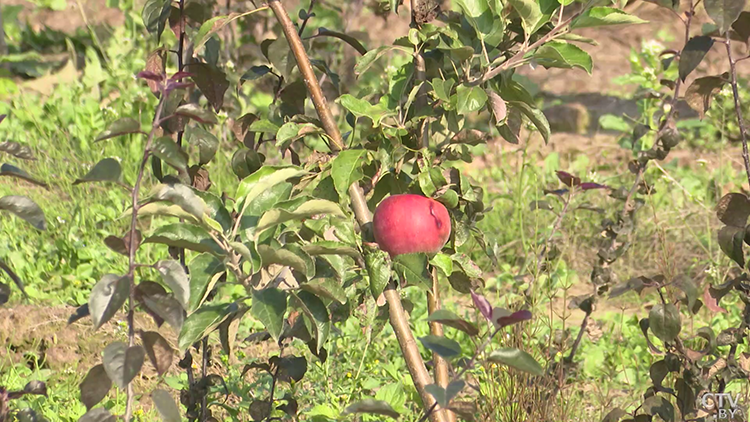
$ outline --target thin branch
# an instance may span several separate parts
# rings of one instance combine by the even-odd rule
[[[133,347],[135,342],[134,313],[136,288],[134,276],[136,266],[135,257],[137,247],[135,234],[137,225],[137,215],[140,208],[138,201],[138,196],[145,170],[145,167],[151,154],[151,146],[157,130],[163,109],[166,93],[162,92],[152,123],[152,126],[148,136],[134,187],[131,195],[132,215],[130,225],[130,243],[128,247],[129,269],[126,276],[129,282],[129,292],[127,320],[128,326],[128,339],[129,347]],[[130,422],[132,416],[133,406],[133,390],[132,383],[128,383],[126,395],[126,409],[124,417],[125,422]]]
[[[733,59],[730,40],[728,31],[727,31],[725,43],[728,59],[730,66],[731,83],[733,94],[735,109],[739,126],[743,152],[742,154],[748,182],[750,184],[750,155],[748,151],[747,137],[745,125],[741,107],[741,102],[739,94],[737,79],[736,61]]]
[[[280,0],[270,0],[268,5],[274,13],[284,32],[286,38],[297,62],[299,70],[302,75],[314,106],[326,133],[332,142],[331,149],[335,151],[341,150],[345,148],[339,129],[334,119],[318,81],[299,35]]]
[[[312,10],[315,4],[315,0],[311,0],[304,19],[298,31],[298,35],[301,37],[311,16]]]
[[[549,32],[530,45],[524,44],[519,51],[514,54],[511,58],[494,68],[486,72],[483,76],[471,81],[466,82],[465,85],[470,86],[475,86],[486,82],[497,76],[502,72],[518,66],[524,60],[524,56],[529,52],[532,51],[546,43],[553,40],[566,32],[564,30],[574,19],[580,15],[579,11],[557,25]]]

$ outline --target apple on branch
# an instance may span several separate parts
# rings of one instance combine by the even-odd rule
[[[403,254],[418,253],[424,253],[433,254],[439,252],[448,240],[451,232],[451,225],[450,216],[444,205],[434,199],[414,194],[400,194],[390,196],[382,201],[375,210],[373,221],[374,237],[380,248],[392,257]]]

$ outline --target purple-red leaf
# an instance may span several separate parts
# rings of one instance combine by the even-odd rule
[[[156,73],[151,71],[142,71],[137,74],[137,78],[139,78],[156,81],[163,81],[165,77],[165,75]]]
[[[596,183],[592,182],[584,182],[577,186],[582,190],[601,189],[609,189],[609,186]]]
[[[532,313],[527,310],[520,310],[522,311],[517,311],[508,316],[498,318],[497,323],[502,326],[506,326],[518,323],[524,321],[532,319]]]
[[[493,325],[497,328],[501,328],[524,321],[531,319],[532,315],[530,311],[526,310],[517,311],[512,313],[509,310],[502,308],[497,307],[493,309],[492,315],[492,319]]]
[[[576,186],[581,184],[581,179],[578,177],[571,174],[567,172],[557,170],[556,173],[559,180],[564,184],[569,187]]]
[[[181,71],[177,72],[169,79],[172,80],[180,80],[185,78],[194,76],[192,73]]]
[[[484,296],[477,294],[472,290],[470,292],[474,305],[478,308],[480,312],[487,320],[492,321],[492,311],[493,313],[492,307],[489,302]]]

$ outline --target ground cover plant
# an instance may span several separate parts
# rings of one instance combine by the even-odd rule
[[[316,420],[540,420],[671,421],[745,417],[750,373],[748,283],[744,270],[750,172],[743,104],[747,91],[741,70],[747,55],[749,12],[743,0],[627,2],[534,0],[427,2],[224,3],[152,0],[108,4],[121,10],[122,24],[97,28],[78,2],[84,26],[72,35],[33,27],[19,18],[22,8],[4,8],[3,131],[1,180],[2,269],[0,337],[6,342],[0,373],[0,420]],[[631,74],[621,70],[618,82],[639,86],[631,95],[637,111],[600,114],[596,129],[610,135],[609,153],[597,144],[593,154],[555,152],[556,107],[565,123],[589,121],[585,111],[545,103],[533,74],[559,71],[562,78],[595,72],[595,58],[586,52],[606,33],[620,34],[647,23],[638,6],[674,21],[674,49],[646,42],[630,51]],[[381,20],[403,30],[385,42],[358,30]],[[715,162],[679,163],[681,147],[688,157],[717,154]],[[29,304],[68,305],[43,313]],[[59,347],[67,336],[75,338],[72,350]]]

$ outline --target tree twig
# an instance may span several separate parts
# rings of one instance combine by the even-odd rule
[[[746,129],[742,112],[737,80],[736,62],[733,58],[731,48],[729,33],[727,30],[725,44],[730,67],[731,83],[733,94],[735,109],[739,127],[743,153],[742,154],[749,185],[750,183],[750,155],[748,152],[748,147]]]
[[[339,129],[328,106],[299,35],[280,0],[270,0],[268,4],[280,24],[301,72],[320,120],[327,135],[331,141],[331,150],[338,151],[345,148]],[[401,298],[392,279],[384,291],[389,308],[389,319],[397,338],[412,378],[426,409],[436,403],[434,397],[425,391],[424,387],[432,382],[422,359],[400,299]],[[353,211],[362,231],[363,235],[371,231],[372,216],[369,209],[363,192],[358,183],[354,183],[348,188]],[[445,422],[443,418],[433,417],[432,422]]]
[[[136,266],[135,257],[137,246],[136,240],[137,216],[140,206],[138,202],[138,196],[146,165],[151,154],[151,146],[160,122],[166,95],[163,93],[160,97],[152,123],[152,126],[147,139],[139,169],[131,196],[132,215],[130,225],[129,243],[128,247],[129,269],[126,276],[129,283],[129,292],[127,320],[128,326],[128,341],[129,347],[134,346],[135,342],[134,313],[136,289],[134,275]],[[125,422],[130,422],[132,416],[133,394],[132,382],[127,384],[126,395],[126,409],[124,417]]]

